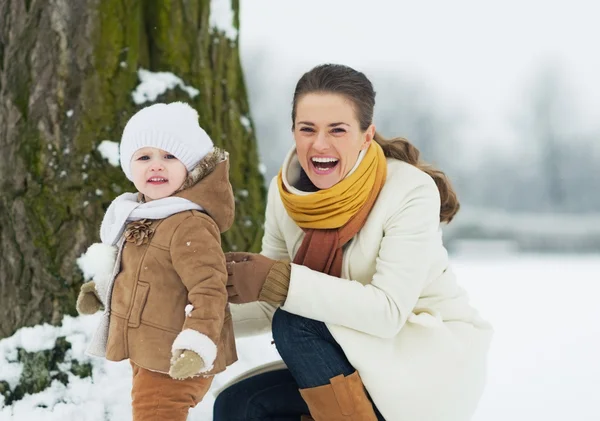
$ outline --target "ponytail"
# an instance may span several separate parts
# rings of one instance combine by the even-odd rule
[[[440,194],[441,203],[440,214],[440,222],[450,223],[458,211],[460,206],[457,196],[448,179],[445,173],[420,160],[420,153],[418,149],[407,140],[400,137],[392,139],[386,139],[376,132],[374,139],[381,147],[386,157],[393,158],[405,162],[414,166],[431,176],[436,184]]]

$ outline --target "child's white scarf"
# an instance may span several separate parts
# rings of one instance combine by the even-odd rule
[[[134,193],[124,193],[116,198],[107,209],[100,228],[100,235],[102,243],[109,245],[116,245],[125,229],[126,225],[130,222],[143,219],[164,219],[174,214],[188,210],[203,210],[202,207],[186,199],[178,197],[168,197],[144,203],[138,201],[138,194]]]

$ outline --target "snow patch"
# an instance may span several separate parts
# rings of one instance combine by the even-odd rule
[[[88,338],[86,332],[93,332],[92,325],[94,321],[89,318],[74,318],[66,315],[60,327],[52,326],[48,324],[39,325],[32,327],[26,327],[19,330],[12,336],[8,338],[0,340],[0,375],[0,380],[6,380],[12,389],[18,384],[23,369],[22,364],[18,362],[18,347],[29,353],[52,349],[54,347],[57,338],[63,336],[72,344],[72,349],[67,352],[77,355],[77,359],[81,362],[85,362],[89,359],[83,355],[85,348],[85,344]]]
[[[225,33],[225,36],[231,40],[236,40],[238,35],[238,30],[233,25],[234,15],[232,7],[231,0],[211,0],[209,21],[210,27],[215,28],[219,31]]]
[[[156,100],[158,96],[164,93],[168,90],[178,87],[187,93],[192,99],[198,95],[200,91],[199,90],[185,84],[181,79],[170,72],[153,72],[143,69],[139,69],[138,72],[140,83],[132,93],[133,100],[138,106],[147,102],[152,102]]]
[[[266,174],[267,170],[267,168],[265,164],[261,162],[260,164],[259,162],[258,168],[259,172],[264,176]]]
[[[120,165],[119,150],[119,144],[116,142],[107,140],[103,140],[98,146],[97,149],[103,158],[107,160],[112,166],[117,167]]]
[[[240,122],[247,131],[251,131],[251,123],[248,117],[244,116],[241,116],[240,118]]]

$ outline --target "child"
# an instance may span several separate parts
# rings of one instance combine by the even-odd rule
[[[220,243],[220,234],[231,227],[234,215],[234,199],[228,176],[229,165],[227,153],[218,149],[198,123],[198,114],[188,104],[177,102],[169,104],[156,104],[143,109],[130,119],[124,130],[120,146],[121,166],[127,178],[133,182],[139,193],[126,193],[116,198],[109,207],[101,225],[101,244],[92,245],[81,259],[84,267],[96,266],[91,281],[83,285],[77,303],[79,314],[92,314],[104,306],[103,317],[87,352],[114,361],[129,359],[133,369],[132,403],[133,420],[186,420],[189,409],[202,400],[216,374],[237,360],[231,317],[227,303],[225,258]]]

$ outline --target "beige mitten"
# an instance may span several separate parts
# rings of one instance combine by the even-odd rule
[[[79,314],[85,315],[94,314],[102,308],[102,303],[96,290],[94,281],[90,281],[82,285],[76,304],[76,308]]]
[[[169,374],[173,379],[181,380],[198,375],[199,373],[205,366],[203,359],[196,352],[189,350],[180,350],[175,353],[171,360],[171,364]]]

